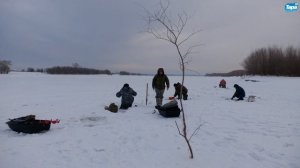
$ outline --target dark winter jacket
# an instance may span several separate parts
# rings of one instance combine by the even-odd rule
[[[122,105],[128,105],[130,107],[132,104],[134,100],[134,97],[132,97],[137,95],[137,94],[133,89],[128,86],[128,83],[127,85],[125,84],[121,90],[117,93],[116,94],[117,97],[122,97],[121,101]]]
[[[177,97],[175,96],[180,95],[180,90],[182,85],[180,83],[176,83],[175,85],[174,83],[175,91],[174,97]],[[182,88],[182,95],[187,95],[188,90],[184,85]]]
[[[231,99],[232,99],[236,97],[240,100],[244,100],[243,99],[245,96],[245,92],[243,88],[236,84],[235,83],[234,87],[236,90],[234,94]]]
[[[165,87],[166,85],[168,89],[169,87],[169,81],[168,77],[164,74],[164,72],[163,68],[159,68],[156,75],[154,77],[152,81],[152,87],[153,89],[157,89],[161,90],[166,88]]]

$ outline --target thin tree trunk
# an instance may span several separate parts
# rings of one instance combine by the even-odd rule
[[[175,121],[178,132],[185,140],[188,146],[191,160],[194,157],[192,147],[190,143],[191,138],[197,133],[201,125],[193,132],[188,139],[187,128],[186,117],[183,105],[183,100],[182,102],[183,97],[182,93],[185,79],[185,61],[186,57],[190,54],[193,47],[188,48],[186,52],[182,54],[180,49],[181,45],[198,32],[193,32],[184,37],[183,37],[183,30],[185,27],[188,20],[188,16],[184,13],[178,15],[178,20],[174,22],[172,20],[168,15],[166,11],[168,10],[169,2],[165,7],[161,1],[160,3],[160,7],[158,11],[153,13],[147,11],[148,15],[147,19],[148,27],[148,33],[152,34],[156,39],[164,40],[174,45],[179,56],[180,60],[179,62],[181,67],[182,76],[180,92],[180,103],[182,115],[182,122],[183,126],[181,130],[176,121]],[[162,27],[166,30],[160,31],[160,30],[160,26]],[[156,23],[160,25],[159,27],[155,27]]]
[[[175,44],[177,51],[180,57],[181,64],[182,78],[180,92],[180,104],[182,113],[183,131],[184,138],[188,146],[190,154],[190,158],[193,159],[193,151],[191,146],[190,141],[187,137],[187,129],[186,122],[185,113],[183,105],[183,100],[182,102],[183,97],[182,92],[184,84],[185,78],[185,68],[184,59],[181,53],[178,45],[176,44]]]

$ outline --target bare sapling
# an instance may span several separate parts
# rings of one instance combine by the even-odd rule
[[[182,90],[185,80],[185,74],[187,61],[187,57],[191,54],[194,47],[199,45],[193,45],[183,50],[183,45],[192,37],[200,31],[196,31],[188,33],[184,32],[187,25],[189,19],[188,15],[184,12],[176,15],[175,19],[168,13],[169,5],[168,1],[166,5],[160,2],[158,10],[154,12],[150,12],[146,9],[147,15],[147,32],[153,35],[155,38],[166,41],[174,46],[179,58],[179,64],[182,75],[181,76],[181,85],[179,97],[181,111],[182,113],[182,128],[175,122],[179,133],[184,139],[187,144],[190,154],[190,158],[194,158],[192,147],[190,142],[193,136],[196,135],[202,125],[201,124],[195,129],[191,135],[188,135],[187,128],[187,124],[186,115],[182,99]]]

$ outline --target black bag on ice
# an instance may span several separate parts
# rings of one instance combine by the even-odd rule
[[[159,106],[155,108],[158,109],[158,110],[160,114],[161,115],[167,118],[172,117],[179,117],[180,115],[181,110],[179,109],[178,104],[176,100],[173,100],[168,103],[167,103],[162,106]]]
[[[54,123],[59,123],[59,120],[36,120],[34,115],[29,115],[27,116],[21,117],[13,119],[11,119],[7,122],[6,122],[8,125],[12,130],[17,132],[28,133],[32,134],[33,133],[37,133],[45,131],[47,131],[50,129],[51,123],[56,124]]]

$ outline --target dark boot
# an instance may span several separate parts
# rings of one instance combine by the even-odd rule
[[[244,100],[243,97],[239,97],[238,100],[239,101],[240,100]]]
[[[129,105],[125,104],[121,104],[120,109],[128,109],[129,107]]]
[[[187,100],[188,99],[188,95],[183,95],[183,100]]]

